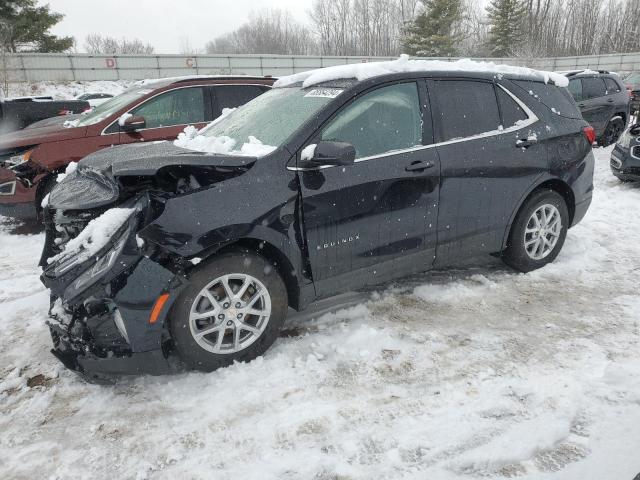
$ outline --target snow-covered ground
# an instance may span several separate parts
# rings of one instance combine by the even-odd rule
[[[50,341],[45,324],[48,296],[38,279],[37,259],[43,235],[9,234],[6,222],[0,230],[0,477],[15,479],[189,478],[200,479],[457,479],[488,478],[630,480],[640,471],[640,215],[640,186],[619,183],[608,171],[609,149],[598,149],[594,201],[585,221],[570,231],[563,251],[553,265],[526,275],[511,271],[494,260],[468,268],[423,274],[381,289],[367,303],[305,323],[293,323],[263,358],[207,374],[197,373],[131,379],[114,386],[91,386],[60,366],[49,353]]]
[[[58,82],[9,83],[9,92],[8,97],[43,95],[51,96],[55,99],[71,99],[85,93],[109,93],[117,96],[136,82],[122,80],[120,81],[86,81],[66,82],[62,83]]]

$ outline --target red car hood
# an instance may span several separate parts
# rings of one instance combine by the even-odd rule
[[[13,148],[67,140],[84,137],[86,137],[87,127],[66,128],[61,124],[56,124],[39,128],[25,129],[0,135],[0,150],[8,150]]]

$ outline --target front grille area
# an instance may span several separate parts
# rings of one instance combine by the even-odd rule
[[[640,146],[634,146],[631,151],[631,155],[636,158],[639,159],[640,159]]]

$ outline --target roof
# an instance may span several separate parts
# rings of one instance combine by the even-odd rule
[[[581,69],[583,70],[560,71],[556,73],[562,74],[568,77],[572,77],[586,75],[598,75],[602,74],[607,75],[614,73],[606,70],[601,70]]]
[[[171,77],[156,79],[149,79],[143,80],[138,84],[141,86],[145,86],[160,87],[180,83],[201,80],[208,80],[212,81],[219,80],[239,80],[243,81],[250,80],[274,80],[271,77],[243,75],[192,75],[190,76],[185,76]]]
[[[496,64],[492,62],[481,62],[465,59],[450,62],[438,60],[410,60],[408,55],[402,55],[399,59],[391,61],[341,65],[333,66],[299,73],[279,78],[275,83],[274,87],[284,87],[301,83],[303,88],[334,80],[352,78],[362,81],[367,79],[391,74],[425,72],[423,73],[444,72],[459,72],[483,74],[492,74],[496,77],[515,77],[519,79],[527,79],[549,83],[564,87],[568,86],[568,80],[566,76],[552,72],[536,70],[530,68]]]

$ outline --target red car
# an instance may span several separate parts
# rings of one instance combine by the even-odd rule
[[[134,87],[98,106],[89,113],[71,121],[22,130],[0,136],[0,214],[25,220],[35,219],[39,217],[42,201],[55,182],[58,174],[64,171],[70,162],[78,161],[87,155],[103,148],[122,144],[175,139],[180,132],[188,125],[203,127],[222,113],[223,108],[232,108],[242,105],[269,89],[274,80],[266,77],[232,76],[203,77],[199,76],[159,80]]]

